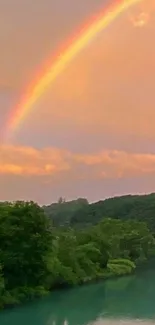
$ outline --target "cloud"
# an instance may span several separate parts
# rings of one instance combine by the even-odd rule
[[[155,174],[155,154],[151,154],[131,153],[123,151],[111,150],[104,150],[98,153],[86,154],[74,153],[70,151],[56,148],[50,148],[36,149],[31,147],[27,147],[8,145],[2,145],[0,148],[0,175],[16,175],[24,177],[37,176],[46,177],[46,182],[51,179],[66,180],[67,178],[75,180],[88,179],[112,179],[136,177]]]

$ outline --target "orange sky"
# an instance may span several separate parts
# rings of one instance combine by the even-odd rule
[[[146,26],[134,28],[128,16],[136,17],[139,12],[139,7],[124,15],[113,24],[83,51],[56,81],[35,107],[18,132],[11,137],[9,145],[0,141],[0,180],[4,187],[0,189],[0,199],[18,199],[20,194],[23,199],[30,199],[29,186],[36,187],[31,198],[40,202],[47,202],[61,195],[68,197],[85,195],[92,200],[98,197],[135,191],[142,192],[154,190],[151,181],[149,186],[150,175],[155,181],[155,150],[153,145],[155,138],[155,97],[154,93],[155,77],[155,48],[153,44],[155,28],[155,13],[152,9],[153,0],[148,0],[147,5],[150,18]],[[0,63],[1,79],[0,100],[2,113],[0,123],[4,127],[4,115],[9,113],[13,105],[17,102],[22,91],[33,76],[42,62],[61,44],[62,40],[67,39],[80,24],[98,10],[102,3],[95,5],[93,1],[86,1],[84,7],[67,0],[69,10],[62,8],[60,0],[56,4],[52,4],[47,0],[43,4],[40,0],[37,7],[29,1],[14,0],[14,5],[7,0],[3,3],[0,15],[0,33],[1,59]],[[93,189],[94,181],[96,185],[95,189],[96,193],[90,192],[90,185]],[[72,190],[67,187],[68,178]],[[128,180],[132,181],[128,187]],[[49,195],[49,191],[55,192]]]

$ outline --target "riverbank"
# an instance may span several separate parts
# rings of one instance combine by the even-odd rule
[[[3,302],[3,306],[0,308],[1,310],[3,309],[14,308],[27,302],[34,301],[38,299],[42,298],[51,294],[52,290],[53,292],[58,291],[65,290],[89,284],[96,284],[105,281],[109,279],[115,279],[123,277],[129,275],[133,274],[136,269],[136,265],[132,262],[128,260],[124,259],[120,259],[118,260],[109,260],[109,262],[106,269],[102,270],[102,272],[97,276],[93,278],[88,277],[84,279],[83,280],[82,282],[75,284],[77,285],[66,284],[63,286],[55,286],[49,291],[42,287],[32,288],[26,287],[17,288],[11,292],[8,292],[4,298]]]
[[[101,281],[95,284],[90,284],[82,286],[77,286],[71,289],[65,290],[57,290],[53,292],[48,296],[12,309],[6,309],[0,313],[0,324],[3,325],[45,325],[49,324],[62,325],[99,325],[104,324],[115,325],[125,322],[125,325],[148,325],[152,321],[154,322],[155,283],[154,278],[154,264],[151,268],[150,265],[131,275],[110,279],[105,281]]]
[[[83,287],[89,285],[95,285],[102,283],[102,284],[109,280],[115,281],[120,280],[128,276],[132,276],[134,275],[138,277],[140,274],[140,276],[144,273],[149,269],[154,269],[155,263],[155,257],[153,257],[148,260],[144,260],[138,263],[138,265],[128,260],[123,259],[115,260],[111,260],[109,264],[107,269],[103,270],[103,272],[95,278],[87,278],[82,282],[75,285],[67,284],[61,286],[57,286],[53,287],[50,291],[44,290],[46,289],[42,287],[34,288],[19,288],[19,293],[17,288],[15,295],[10,293],[11,298],[10,303],[5,305],[4,304],[3,309],[9,309],[14,308],[18,306],[24,306],[24,304],[34,301],[33,302],[40,300],[42,298],[50,296],[53,291],[54,295],[57,292],[68,292],[68,290]],[[111,265],[115,265],[120,266],[116,270],[118,270],[117,274],[108,270],[111,269]],[[130,266],[130,268],[121,269],[120,267],[121,264],[125,266]],[[2,312],[2,307],[1,310]],[[18,297],[19,294],[19,298]]]
[[[110,260],[108,264],[106,269],[102,270],[102,272],[95,277],[93,278],[89,277],[85,278],[80,282],[75,285],[67,284],[58,286],[54,286],[50,291],[40,286],[40,287],[33,288],[27,287],[23,287],[17,288],[12,291],[6,293],[6,294],[3,298],[3,306],[1,306],[0,305],[1,309],[5,308],[11,308],[25,303],[26,302],[34,300],[48,295],[51,294],[52,290],[58,290],[65,289],[77,286],[81,286],[83,285],[97,283],[106,280],[114,278],[122,277],[133,273],[135,271],[136,267],[134,263],[128,260],[122,259],[118,259],[120,260]]]

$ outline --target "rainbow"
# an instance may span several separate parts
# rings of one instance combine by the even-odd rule
[[[31,111],[37,101],[46,91],[49,85],[63,72],[65,68],[75,57],[83,48],[87,46],[90,41],[94,39],[97,34],[102,31],[112,23],[119,15],[138,3],[139,3],[143,0],[115,0],[114,3],[104,10],[90,23],[86,27],[82,29],[81,33],[72,41],[70,41],[70,45],[66,47],[66,49],[62,51],[60,55],[57,55],[55,60],[51,59],[46,71],[42,72],[32,86],[28,88],[26,92],[26,96],[22,99],[18,106],[13,109],[8,121],[6,129],[12,134],[16,129],[21,124]]]

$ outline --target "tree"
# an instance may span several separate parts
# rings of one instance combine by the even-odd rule
[[[50,247],[51,237],[50,224],[48,219],[44,214],[43,210],[36,204],[32,202],[17,202],[9,205],[3,205],[0,210],[0,260],[3,266],[3,272],[6,290],[10,290],[16,287],[25,286],[37,286],[43,283],[46,270],[46,266],[44,259]]]
[[[65,202],[65,198],[64,200],[61,196],[58,200],[58,204],[61,204]]]

